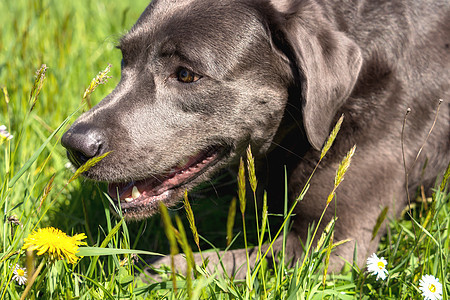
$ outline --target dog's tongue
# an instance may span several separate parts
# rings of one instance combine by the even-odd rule
[[[175,176],[175,172],[165,176],[161,176],[144,179],[145,180],[126,182],[128,183],[110,183],[108,187],[108,194],[114,199],[125,200],[127,203],[138,198],[142,195],[146,197],[154,196],[162,193],[168,189],[180,184],[182,182],[182,178],[179,176]]]
[[[181,178],[173,176],[159,179],[157,178],[151,178],[143,180],[137,181],[133,181],[125,183],[110,183],[108,187],[108,192],[110,196],[114,199],[118,199],[130,202],[139,198],[144,197],[149,197],[153,196],[158,195],[171,188],[181,183]]]
[[[145,179],[137,181],[133,181],[122,183],[110,183],[108,187],[108,193],[112,199],[123,200],[127,202],[130,202],[139,198],[141,199],[159,195],[170,189],[180,185],[189,180],[197,173],[198,173],[207,165],[217,157],[216,151],[209,149],[191,157],[186,160],[184,165],[175,167],[171,171],[164,175],[158,175]]]

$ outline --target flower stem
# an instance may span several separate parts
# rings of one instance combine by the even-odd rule
[[[38,267],[31,277],[28,281],[28,283],[20,299],[20,300],[24,300],[29,292],[33,284],[43,267],[45,263],[45,259],[43,259]]]

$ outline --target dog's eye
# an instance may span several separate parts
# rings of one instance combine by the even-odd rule
[[[181,68],[177,71],[176,76],[178,81],[185,83],[190,83],[198,81],[201,77],[201,76],[185,68]]]

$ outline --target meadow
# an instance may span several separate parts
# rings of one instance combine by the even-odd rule
[[[267,268],[267,262],[260,260],[255,269],[249,269],[245,280],[234,279],[232,275],[206,271],[203,266],[193,264],[190,258],[192,251],[229,247],[238,248],[273,241],[277,235],[283,236],[289,226],[290,206],[286,205],[284,216],[269,215],[263,201],[256,203],[254,196],[244,200],[244,184],[251,186],[256,183],[252,175],[251,152],[244,157],[238,180],[225,174],[214,183],[193,192],[192,210],[182,203],[176,208],[162,209],[163,215],[141,222],[127,223],[111,214],[104,186],[86,180],[68,164],[65,151],[60,144],[61,136],[74,119],[109,93],[120,79],[121,52],[114,47],[121,35],[132,26],[147,5],[149,0],[123,1],[98,1],[17,0],[0,2],[0,125],[5,125],[0,130],[0,275],[0,299],[294,299],[424,299],[420,285],[425,275],[430,275],[442,285],[441,299],[448,299],[450,278],[449,271],[450,241],[449,237],[450,205],[448,190],[449,168],[445,174],[436,174],[436,186],[432,196],[414,199],[401,218],[395,219],[386,214],[379,217],[389,223],[388,234],[384,237],[376,254],[383,264],[379,278],[364,266],[358,266],[351,261],[340,274],[327,274],[328,258],[336,243],[333,239],[333,222],[326,232],[318,232],[312,225],[310,238],[322,236],[318,244],[307,241],[304,245],[304,256],[292,267],[288,266],[282,251],[272,270]],[[171,275],[163,269],[159,282],[141,274],[145,264],[139,259],[155,253],[172,253],[185,252],[191,276],[184,274]],[[69,241],[61,253],[42,248],[31,251],[24,249],[37,232],[48,239],[58,238]],[[351,160],[351,152],[343,161],[337,176],[342,179]],[[50,230],[45,234],[37,229],[58,228],[60,232]],[[268,226],[277,223],[280,230]],[[217,221],[211,224],[211,213]],[[325,211],[328,199],[323,199]],[[330,186],[330,195],[336,187]]]

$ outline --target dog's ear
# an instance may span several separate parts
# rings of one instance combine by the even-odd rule
[[[303,116],[304,125],[309,142],[316,150],[321,148],[330,131],[331,122],[338,110],[350,94],[354,86],[362,64],[362,58],[360,48],[342,32],[337,30],[333,24],[326,17],[321,8],[309,1],[293,1],[286,0],[277,3],[283,3],[283,5],[274,6],[282,16],[278,36],[283,39],[282,44],[289,49],[288,59],[296,72],[301,89]]]

